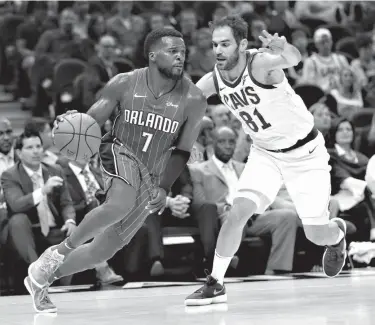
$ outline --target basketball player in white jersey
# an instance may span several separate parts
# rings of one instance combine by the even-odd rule
[[[272,36],[264,31],[260,38],[264,47],[256,51],[247,51],[247,24],[241,17],[231,16],[211,23],[213,47],[217,60],[214,71],[204,76],[197,85],[207,97],[217,93],[222,101],[241,122],[245,132],[251,136],[253,143],[246,166],[239,180],[237,191],[228,217],[223,224],[218,238],[212,271],[203,287],[186,298],[185,305],[204,305],[228,301],[223,281],[229,263],[239,247],[244,226],[253,214],[262,214],[274,200],[282,184],[285,184],[304,226],[306,237],[316,245],[327,246],[323,258],[323,268],[326,275],[330,277],[336,276],[342,269],[346,258],[346,226],[343,220],[337,218],[329,220],[328,204],[330,197],[330,168],[328,164],[329,156],[325,147],[323,136],[314,126],[313,117],[308,111],[302,100],[292,89],[282,71],[299,63],[301,56],[298,50],[276,34]]]

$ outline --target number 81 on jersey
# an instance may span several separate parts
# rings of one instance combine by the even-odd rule
[[[264,130],[272,126],[270,123],[268,123],[257,109],[255,109],[253,115],[257,118],[258,122],[258,124],[254,119],[248,112],[244,111],[241,111],[237,114],[239,114],[241,118],[253,132],[258,132],[259,130],[259,126],[257,125],[261,124],[261,128]]]

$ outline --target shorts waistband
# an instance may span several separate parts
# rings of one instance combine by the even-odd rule
[[[319,132],[314,126],[313,128],[305,138],[299,140],[292,146],[287,148],[275,150],[273,150],[265,149],[268,151],[278,153],[284,153],[301,147],[309,142],[313,140],[318,136]]]

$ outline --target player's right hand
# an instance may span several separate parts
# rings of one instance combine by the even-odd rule
[[[63,180],[61,177],[57,176],[53,176],[49,178],[45,184],[42,189],[42,192],[45,194],[49,194],[52,192],[55,187],[59,187],[63,185]]]
[[[53,130],[59,129],[58,128],[58,123],[63,121],[64,117],[68,115],[78,113],[78,111],[76,110],[69,110],[63,114],[57,116],[54,122]],[[53,134],[53,131],[52,132]]]

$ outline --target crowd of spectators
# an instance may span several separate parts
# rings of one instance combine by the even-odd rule
[[[16,293],[22,291],[22,278],[28,267],[45,248],[58,242],[71,233],[87,212],[99,204],[101,198],[93,194],[104,188],[96,156],[87,166],[67,160],[54,149],[51,137],[51,124],[56,116],[71,108],[85,113],[95,101],[99,91],[114,75],[146,66],[147,61],[143,54],[143,42],[148,32],[163,27],[174,28],[182,32],[187,48],[185,75],[195,82],[213,68],[215,61],[208,22],[233,13],[241,15],[249,24],[249,48],[260,47],[258,36],[263,29],[285,36],[302,53],[302,61],[295,67],[285,70],[286,77],[314,116],[316,126],[324,135],[331,159],[332,195],[330,205],[330,217],[341,216],[348,224],[348,242],[375,240],[375,39],[374,19],[375,3],[363,1],[229,1],[221,2],[147,1],[143,2],[119,1],[3,1],[0,5],[0,82],[6,92],[12,95],[14,101],[19,101],[23,110],[30,110],[33,117],[26,124],[20,136],[14,134],[11,122],[3,116],[0,120],[0,271],[12,268]],[[169,245],[167,251],[166,238],[172,234],[166,230],[178,229],[176,245],[182,247],[184,235],[190,234],[200,249],[177,250],[174,260],[185,258],[193,264],[193,274],[203,276],[203,270],[211,268],[217,236],[221,225],[227,216],[235,185],[242,172],[251,148],[251,138],[244,133],[239,121],[214,97],[209,100],[208,110],[194,149],[194,163],[189,164],[174,185],[167,201],[167,208],[162,215],[151,215],[130,243],[111,260],[96,267],[88,276],[104,285],[140,277],[155,278],[168,274]],[[295,271],[297,252],[304,250],[312,264],[306,263],[304,271],[320,270],[321,248],[306,244],[298,214],[284,186],[265,214],[252,216],[243,232],[243,241],[249,249],[240,251],[232,260],[229,272],[235,274],[240,264],[258,264],[259,260],[246,257],[256,237],[269,243],[262,272],[270,275]],[[110,130],[112,123],[109,119],[102,129],[103,133]],[[70,277],[60,280],[60,285],[76,281]]]

